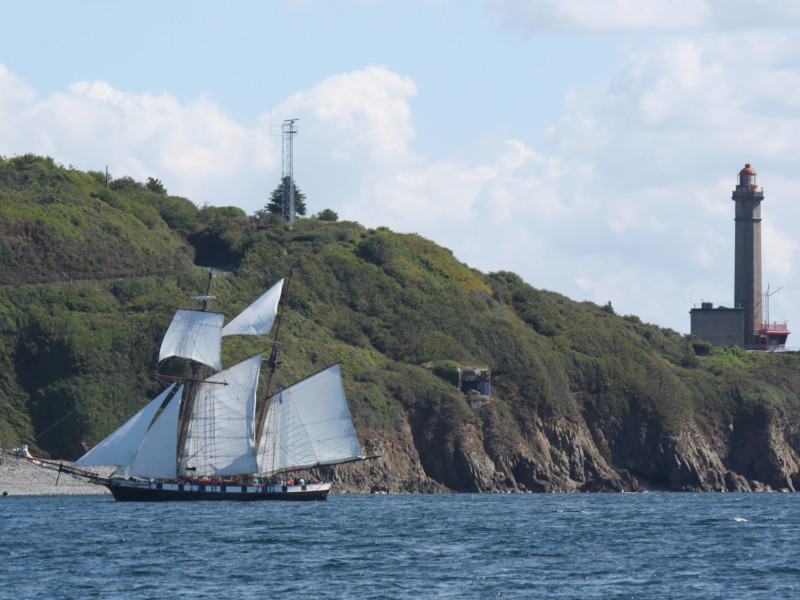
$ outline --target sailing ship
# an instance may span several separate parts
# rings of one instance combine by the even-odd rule
[[[277,315],[284,279],[282,279],[225,326],[223,313],[207,311],[209,295],[194,298],[203,302],[203,310],[178,309],[165,334],[159,351],[159,369],[168,360],[189,360],[192,376],[177,378],[151,402],[71,466],[59,465],[59,469],[107,487],[118,501],[237,500],[326,500],[332,483],[289,479],[292,472],[365,459],[355,432],[344,393],[339,365],[333,365],[269,396],[270,386],[277,362],[279,318],[269,358],[265,360],[263,352],[221,369],[222,339],[234,335],[265,335],[270,332]],[[266,386],[267,397],[256,414],[258,377],[265,364],[269,370]],[[85,467],[116,466],[110,477],[101,477]],[[209,376],[200,375],[209,368],[213,371]],[[158,379],[168,378],[157,370]]]

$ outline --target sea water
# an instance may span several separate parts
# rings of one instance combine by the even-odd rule
[[[681,598],[800,598],[800,495],[783,493],[654,493],[650,494],[405,495],[332,495],[327,502],[293,503],[116,503],[109,497],[0,497],[0,599],[28,599],[325,598],[376,599],[473,598]]]

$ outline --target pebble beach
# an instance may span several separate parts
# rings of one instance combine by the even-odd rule
[[[3,453],[0,456],[0,498],[14,496],[52,496],[75,495],[111,495],[105,487],[89,483],[67,474],[44,468],[28,460]]]

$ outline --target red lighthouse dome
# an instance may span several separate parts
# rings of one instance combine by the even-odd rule
[[[757,172],[752,167],[750,163],[746,163],[744,168],[740,171],[739,176],[739,186],[745,186],[749,189],[754,189],[756,186],[756,180]]]

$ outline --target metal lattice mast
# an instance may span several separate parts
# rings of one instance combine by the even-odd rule
[[[297,131],[295,123],[299,119],[288,119],[283,121],[282,128],[283,154],[282,152],[282,184],[283,188],[282,199],[282,215],[284,222],[290,225],[294,225],[295,211],[294,189],[293,176],[293,138]]]

